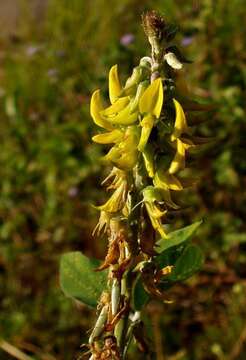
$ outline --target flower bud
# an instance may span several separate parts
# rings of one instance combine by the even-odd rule
[[[148,11],[142,15],[142,22],[145,33],[148,38],[153,37],[157,38],[158,39],[162,39],[164,34],[165,24],[164,18],[155,11],[153,9],[152,11]]]

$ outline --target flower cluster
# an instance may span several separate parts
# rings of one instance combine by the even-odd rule
[[[152,297],[168,303],[161,282],[167,275],[179,280],[178,260],[184,263],[187,259],[187,269],[191,270],[190,258],[197,255],[199,265],[202,260],[200,252],[192,247],[183,250],[177,261],[169,264],[160,262],[161,244],[169,237],[169,245],[173,235],[167,235],[167,225],[172,214],[181,208],[178,194],[195,182],[189,178],[190,155],[196,151],[197,146],[207,141],[196,136],[195,128],[196,118],[187,112],[209,110],[208,107],[187,99],[188,89],[180,71],[187,61],[176,46],[170,43],[178,28],[169,24],[155,10],[143,14],[143,26],[151,47],[151,57],[145,56],[141,60],[123,86],[120,80],[117,65],[113,66],[109,73],[109,104],[105,106],[99,89],[94,92],[91,99],[90,111],[95,124],[103,130],[92,138],[94,142],[105,145],[107,152],[101,160],[112,168],[103,183],[111,194],[105,203],[95,208],[100,211],[99,221],[94,230],[94,234],[106,233],[108,238],[108,249],[104,261],[94,271],[101,271],[107,269],[107,285],[98,304],[99,315],[89,340],[89,344],[91,356],[90,360],[111,358],[124,359],[133,336],[141,349],[144,336],[137,336],[141,322],[139,307],[134,301],[139,297]]]
[[[107,131],[96,135],[92,138],[94,142],[112,146],[103,159],[114,167],[104,182],[113,193],[106,203],[96,208],[102,212],[96,230],[107,230],[110,225],[110,220],[116,217],[127,217],[131,210],[129,195],[131,187],[131,175],[137,165],[143,171],[148,182],[143,183],[141,191],[142,197],[141,201],[144,205],[152,225],[155,230],[162,238],[167,236],[163,225],[163,221],[169,209],[178,209],[178,205],[174,203],[171,196],[172,192],[183,190],[185,185],[179,177],[179,173],[185,168],[186,152],[192,147],[196,146],[192,140],[191,131],[187,124],[185,113],[179,101],[173,97],[170,98],[170,92],[165,84],[166,80],[159,77],[150,82],[150,65],[143,58],[122,87],[119,77],[117,65],[113,66],[109,73],[109,93],[110,105],[104,107],[99,89],[92,94],[90,109],[94,123]]]

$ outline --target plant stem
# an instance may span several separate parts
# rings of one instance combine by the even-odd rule
[[[142,179],[139,173],[138,166],[136,166],[134,170],[132,182],[133,183],[132,190],[131,208],[135,210],[130,212],[128,220],[128,239],[127,239],[129,247],[125,249],[126,258],[130,257],[131,259],[129,267],[123,275],[121,282],[121,293],[123,297],[128,305],[126,310],[124,313],[122,318],[117,325],[117,330],[115,333],[119,346],[122,359],[124,359],[126,355],[127,351],[126,346],[128,347],[130,343],[126,340],[130,324],[130,318],[129,320],[130,310],[130,305],[132,290],[133,281],[132,280],[132,271],[135,265],[136,259],[138,252],[139,225],[139,215],[140,213],[138,204],[140,200],[140,190],[142,186]]]

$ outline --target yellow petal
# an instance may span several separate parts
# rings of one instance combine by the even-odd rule
[[[165,203],[170,207],[177,210],[178,208],[179,210],[179,206],[173,202],[172,197],[171,199],[171,194],[169,189],[166,189],[160,188],[161,195]]]
[[[116,143],[122,140],[123,136],[124,136],[123,132],[117,129],[114,129],[113,131],[106,133],[96,135],[92,137],[92,140],[97,143],[101,144],[105,144]]]
[[[136,164],[138,159],[138,152],[136,151],[130,151],[132,152],[123,153],[122,156],[118,159],[114,161],[111,162],[120,169],[123,170],[128,170],[126,171],[133,169],[133,168]]]
[[[126,184],[127,183],[123,182],[122,183],[115,191],[111,196],[108,201],[104,204],[100,206],[96,206],[95,208],[99,210],[109,212],[107,213],[112,213],[117,212],[123,208],[125,204],[126,198]]]
[[[179,180],[173,175],[163,170],[158,170],[155,174],[154,179],[153,181],[155,186],[160,188],[173,190],[174,191],[179,191],[183,189],[183,187]]]
[[[162,211],[155,205],[153,205],[152,208],[152,215],[154,218],[159,219],[164,216],[167,212],[167,210]]]
[[[140,134],[139,133],[139,128],[136,126],[128,126],[125,132],[125,134],[124,138],[120,144],[119,145],[119,150],[120,148],[122,152],[126,152],[133,151],[137,150],[137,146],[139,141]]]
[[[145,148],[142,153],[146,170],[147,170],[148,176],[152,178],[154,177],[154,154],[152,149],[151,146],[147,145]]]
[[[115,65],[110,69],[109,76],[109,97],[112,105],[119,96],[122,90],[118,74],[118,67],[119,66]]]
[[[177,139],[177,150],[175,156],[170,165],[168,172],[171,174],[173,174],[180,170],[184,169],[185,165],[185,147],[181,140]]]
[[[131,113],[131,104],[130,102],[128,106],[127,106],[115,116],[107,117],[107,122],[110,122],[111,124],[120,125],[129,125],[134,124],[137,120],[139,115],[137,111],[133,113]]]
[[[96,226],[93,231],[92,235],[94,236],[95,234],[99,235],[101,232],[105,233],[109,226],[110,222],[110,214],[104,211],[101,211],[99,220]]]
[[[148,113],[154,115],[157,119],[158,117],[159,119],[162,108],[163,102],[163,87],[161,78],[158,78],[151,83],[140,98],[139,105],[140,112],[143,114]]]
[[[129,104],[130,98],[129,96],[125,96],[127,97],[118,98],[112,105],[100,112],[102,116],[113,116],[120,112],[121,111]]]
[[[149,81],[143,81],[138,85],[135,97],[131,104],[131,113],[136,111],[138,110],[139,102],[140,99],[143,94],[149,83]]]
[[[141,122],[141,125],[142,127],[140,140],[138,145],[138,149],[141,153],[143,151],[147,143],[153,127],[154,125],[154,121],[155,119],[153,115],[149,114],[147,114],[143,119]]]
[[[151,204],[145,203],[146,209],[150,219],[152,225],[154,229],[155,230],[160,234],[161,238],[167,238],[167,234],[165,232],[162,224],[160,218],[158,219],[152,215],[152,209],[150,205]]]
[[[119,150],[118,146],[113,146],[106,155],[101,158],[102,161],[107,161],[112,162],[110,161],[115,161],[120,158],[121,154]]]
[[[101,115],[100,113],[103,109],[103,107],[101,98],[100,94],[100,90],[96,90],[93,94],[91,98],[90,107],[90,113],[96,125],[108,130],[112,130],[113,128],[113,126],[106,121]]]
[[[176,114],[174,127],[174,131],[171,137],[171,141],[173,141],[180,137],[182,134],[188,131],[188,128],[185,115],[182,107],[178,101],[174,99],[173,100],[175,107]]]

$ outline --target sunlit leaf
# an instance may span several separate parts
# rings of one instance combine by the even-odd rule
[[[190,239],[200,225],[201,225],[202,221],[198,221],[194,223],[181,229],[174,231],[168,234],[167,238],[161,239],[156,243],[156,251],[160,254],[164,251],[171,247],[179,245],[186,241]]]

